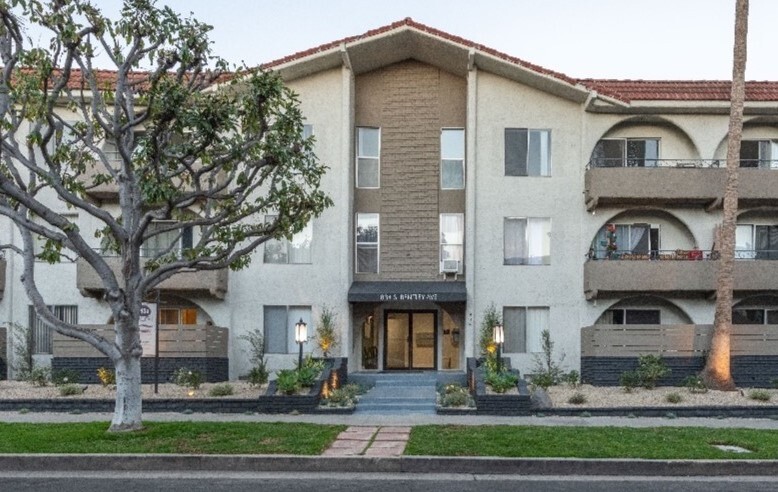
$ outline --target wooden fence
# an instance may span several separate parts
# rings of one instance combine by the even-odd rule
[[[701,357],[709,348],[713,326],[707,325],[676,324],[678,325],[597,325],[586,327],[581,330],[581,357],[634,357],[647,354],[660,355],[664,357]],[[732,355],[778,355],[778,325],[732,325],[731,350]]]
[[[159,357],[185,357],[226,358],[228,354],[228,329],[211,325],[159,325]],[[101,353],[85,342],[53,332],[53,357],[105,357]],[[113,325],[80,325],[83,327],[94,331],[110,340],[114,339]]]

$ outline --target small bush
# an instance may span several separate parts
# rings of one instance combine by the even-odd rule
[[[293,394],[297,392],[300,387],[298,379],[298,372],[290,369],[285,369],[277,372],[276,386],[278,391],[285,394]]]
[[[469,395],[465,392],[452,392],[454,393],[445,394],[441,402],[442,406],[447,407],[458,407],[467,406],[469,402]]]
[[[694,375],[690,375],[684,380],[683,385],[687,388],[690,393],[706,393],[708,390],[701,377]]]
[[[202,373],[196,370],[190,370],[185,367],[182,367],[175,371],[173,376],[173,380],[175,384],[195,390],[199,389],[204,379]]]
[[[666,395],[665,399],[668,403],[675,404],[681,403],[683,400],[682,396],[678,393],[674,392]]]
[[[303,368],[312,370],[316,372],[317,374],[323,371],[326,366],[326,360],[316,359],[312,358],[309,354],[303,360]]]
[[[637,373],[640,379],[640,385],[647,389],[651,389],[654,388],[659,380],[669,374],[671,371],[660,357],[655,355],[644,355],[639,357]]]
[[[265,367],[255,366],[249,372],[247,376],[247,380],[252,387],[260,386],[268,382],[269,374]]]
[[[640,377],[636,371],[625,371],[620,377],[620,384],[623,388],[625,392],[629,393],[640,385]]]
[[[80,372],[70,369],[64,369],[52,372],[51,378],[52,382],[55,386],[60,386],[70,384],[75,384],[79,383],[80,376]]]
[[[116,378],[115,371],[104,367],[100,367],[97,371],[98,378],[103,386],[105,387],[116,384]]]
[[[72,383],[68,383],[70,384],[65,384],[59,385],[59,392],[61,396],[71,396],[80,395],[84,393],[84,388],[80,385]]]
[[[485,383],[489,385],[495,393],[504,393],[517,385],[518,379],[516,375],[507,371],[501,372],[488,372],[485,377]]]
[[[314,366],[308,366],[305,365],[297,370],[297,377],[299,385],[303,387],[310,387],[314,385],[318,377],[321,372],[321,370]]]
[[[748,397],[753,400],[764,402],[770,401],[771,397],[769,392],[765,390],[753,390],[749,392]]]
[[[47,367],[34,367],[27,376],[27,381],[36,386],[45,387],[48,383],[50,379],[50,369]]]
[[[567,373],[562,376],[562,382],[573,388],[576,388],[580,386],[580,376],[579,372],[575,370],[571,370],[571,371]]]
[[[354,399],[358,396],[364,394],[367,390],[367,388],[361,385],[355,383],[351,383],[341,387],[340,389],[347,394],[350,398]]]
[[[219,384],[215,385],[209,390],[208,395],[212,397],[220,397],[232,395],[234,394],[234,389],[232,385],[226,383],[224,384]]]
[[[583,394],[579,392],[575,392],[568,400],[568,404],[581,405],[587,403],[587,399],[584,394]]]
[[[546,372],[537,373],[531,376],[531,383],[533,386],[541,388],[545,390],[557,383],[557,381],[553,375],[553,374]]]
[[[347,407],[353,405],[355,401],[355,395],[352,395],[350,391],[345,388],[347,387],[343,387],[331,391],[327,399],[328,405],[338,407]]]

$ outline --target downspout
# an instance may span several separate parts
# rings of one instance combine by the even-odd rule
[[[466,155],[467,159],[466,174],[466,243],[466,267],[465,274],[467,298],[464,329],[467,341],[465,347],[464,360],[459,362],[461,367],[466,367],[466,357],[477,357],[476,344],[477,335],[475,302],[477,262],[475,251],[477,220],[476,186],[477,124],[477,79],[478,72],[475,60],[475,50],[471,49],[468,56],[467,104],[466,119]]]

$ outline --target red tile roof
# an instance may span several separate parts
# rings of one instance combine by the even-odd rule
[[[367,39],[404,27],[409,27],[467,48],[471,48],[543,75],[549,76],[572,85],[582,85],[601,94],[626,102],[651,100],[660,101],[728,101],[730,97],[730,81],[628,80],[598,79],[585,78],[577,79],[509,55],[488,47],[417,22],[409,17],[400,21],[371,30],[360,35],[352,36],[320,45],[264,64],[261,68],[270,69],[336,48],[344,43],[348,44]],[[753,81],[746,84],[746,101],[778,101],[778,81]],[[107,70],[96,70],[99,85],[109,86],[115,82],[115,72]],[[74,71],[68,86],[74,89],[80,88],[82,83],[79,69]],[[130,79],[142,80],[146,73],[136,71]],[[231,74],[223,74],[222,80],[228,79]]]

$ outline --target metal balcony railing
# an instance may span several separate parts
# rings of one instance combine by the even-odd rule
[[[615,250],[598,249],[590,251],[587,255],[588,260],[642,260],[659,261],[718,260],[720,257],[720,251],[716,250],[702,250],[696,249],[654,250],[646,252],[637,252],[630,250]],[[778,260],[778,250],[735,250],[735,260]]]
[[[718,159],[656,159],[634,158],[592,158],[587,165],[587,169],[596,168],[617,168],[621,167],[654,169],[655,168],[717,168],[726,164],[726,162]]]

